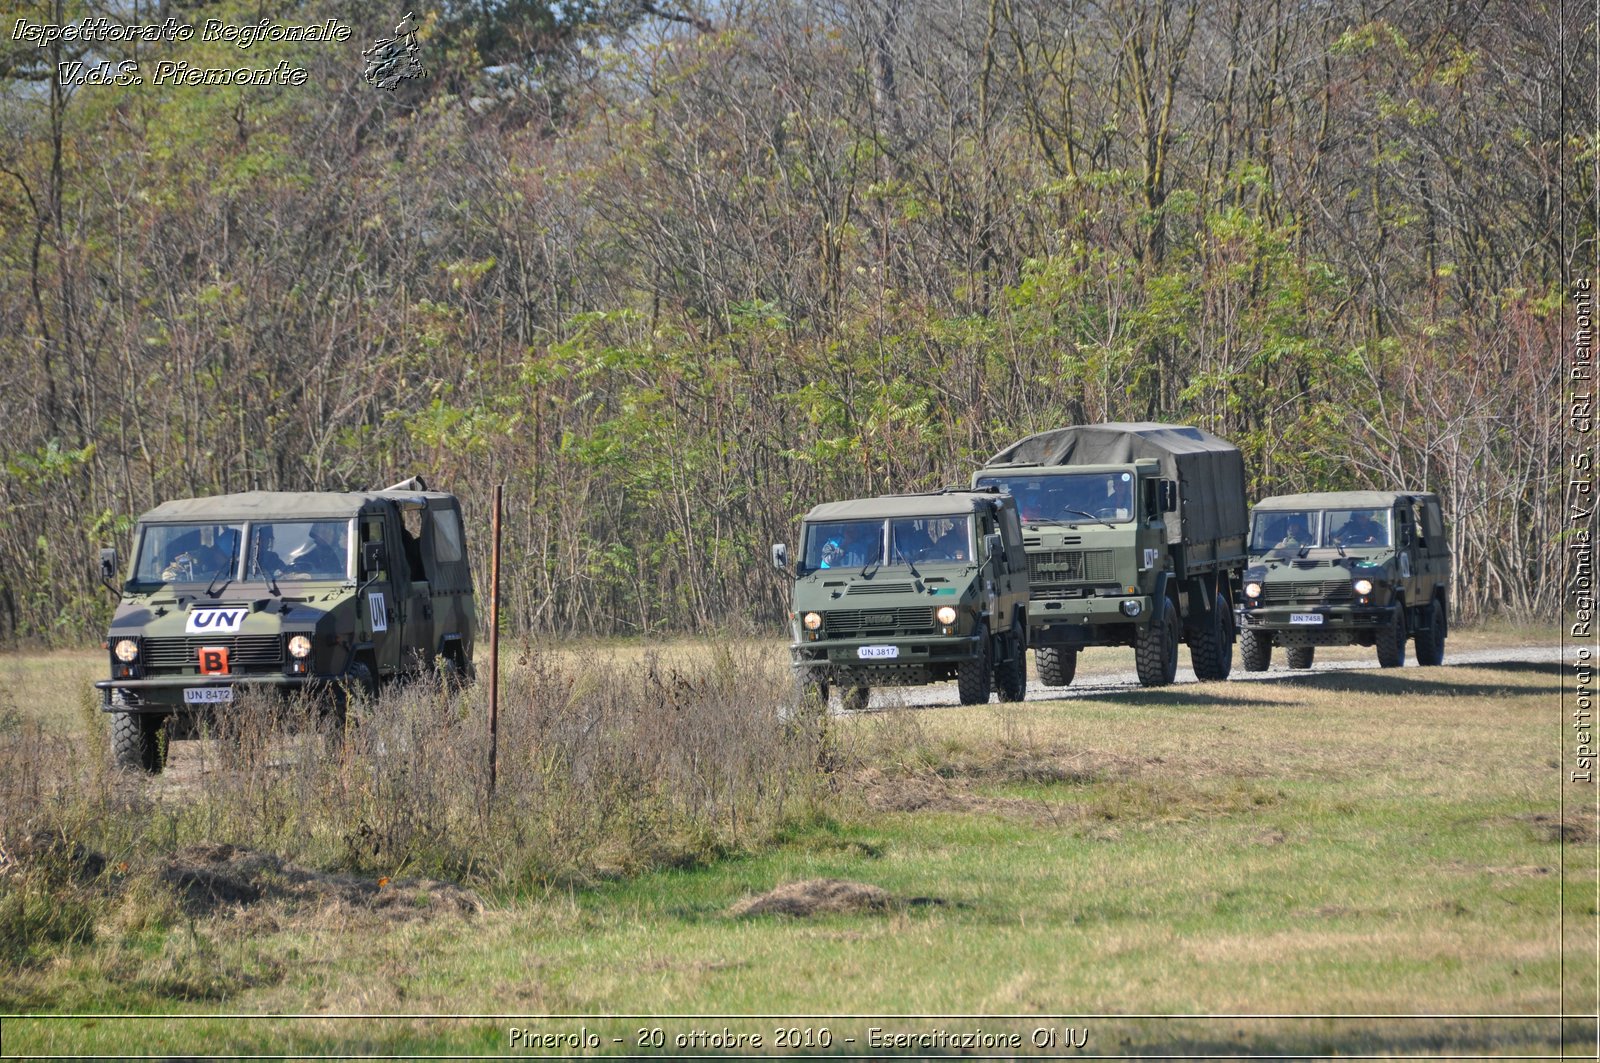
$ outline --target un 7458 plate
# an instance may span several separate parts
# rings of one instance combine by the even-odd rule
[[[1315,625],[1320,625],[1324,623],[1324,618],[1322,614],[1312,613],[1290,613],[1290,621],[1292,624]]]

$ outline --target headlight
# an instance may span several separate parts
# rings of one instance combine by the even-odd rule
[[[1359,595],[1368,595],[1372,592],[1373,586],[1372,582],[1367,579],[1364,578],[1353,581],[1353,590]]]
[[[309,655],[312,649],[311,640],[305,635],[294,635],[288,642],[289,653],[296,658],[303,658]]]
[[[818,630],[821,626],[822,620],[821,616],[815,612],[808,612],[803,619],[804,626],[809,630],[814,631]]]
[[[1253,598],[1257,598],[1261,596],[1262,587],[1259,582],[1249,582],[1244,585],[1244,592],[1247,597]]]
[[[939,623],[945,625],[951,625],[956,621],[957,612],[955,608],[947,605],[939,607],[936,612],[936,617]]]
[[[1136,618],[1142,613],[1142,602],[1136,599],[1122,601],[1120,605],[1120,609],[1123,614],[1131,618]]]
[[[115,644],[114,651],[116,658],[125,663],[131,663],[137,659],[139,652],[139,647],[137,641],[130,639],[121,639]]]

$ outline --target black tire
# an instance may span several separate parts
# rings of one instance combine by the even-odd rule
[[[1447,623],[1444,608],[1440,601],[1436,599],[1432,603],[1430,613],[1429,630],[1417,632],[1414,639],[1417,660],[1420,665],[1429,666],[1437,666],[1443,663]]]
[[[1023,626],[1017,622],[1008,638],[1007,647],[1010,660],[997,663],[995,667],[995,682],[1002,702],[1021,702],[1025,700],[1027,687],[1026,642]]]
[[[992,646],[986,626],[980,625],[976,639],[979,651],[976,658],[957,665],[957,678],[960,703],[964,705],[986,704],[989,700],[993,685],[994,669]]]
[[[114,761],[118,767],[159,775],[166,762],[170,737],[165,727],[167,717],[153,714],[119,712],[111,715],[111,733]]]
[[[1233,645],[1231,637],[1231,613],[1223,596],[1219,591],[1214,599],[1211,621],[1206,626],[1206,630],[1190,643],[1191,661],[1197,678],[1203,681],[1215,681],[1226,680],[1231,673],[1233,662]]]
[[[437,669],[437,681],[441,692],[447,696],[456,694],[463,690],[467,684],[467,679],[465,673],[460,664],[455,658],[448,656],[443,656],[439,658]]]
[[[1179,636],[1179,628],[1177,610],[1169,598],[1161,597],[1155,614],[1136,637],[1136,668],[1141,686],[1158,687],[1171,684],[1176,676]]]
[[[1273,646],[1270,635],[1247,628],[1239,632],[1239,646],[1243,665],[1247,672],[1261,672],[1269,670]]]
[[[870,688],[865,685],[856,685],[843,691],[841,699],[843,711],[852,712],[862,712],[868,708],[870,701]]]
[[[1403,667],[1405,662],[1406,633],[1404,619],[1404,605],[1397,603],[1393,611],[1391,623],[1377,632],[1376,643],[1377,656],[1381,667],[1386,668]]]
[[[1038,678],[1042,684],[1048,687],[1065,687],[1071,684],[1075,676],[1077,653],[1077,649],[1055,646],[1047,646],[1036,649],[1036,661]]]
[[[1315,655],[1315,646],[1305,646],[1303,647],[1291,647],[1286,650],[1288,667],[1292,669],[1306,670],[1312,667]]]
[[[812,717],[821,718],[827,715],[830,689],[827,681],[803,673],[796,675],[794,718]]]

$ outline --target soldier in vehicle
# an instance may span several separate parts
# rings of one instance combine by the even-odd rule
[[[347,530],[343,523],[332,521],[318,521],[311,524],[307,543],[291,554],[287,575],[295,575],[305,578],[319,578],[336,577],[343,574],[346,566],[347,540]]]
[[[273,550],[274,534],[272,524],[262,524],[255,527],[254,543],[246,574],[246,580],[266,577],[274,578],[282,574],[286,567],[280,556]]]
[[[204,537],[201,528],[179,537],[172,544],[161,577],[165,580],[201,580],[227,574],[236,553],[237,531],[230,527],[215,535],[207,531]],[[212,538],[212,543],[204,542],[205,537]]]
[[[1387,537],[1384,527],[1375,521],[1369,511],[1356,509],[1334,538],[1337,542],[1347,545],[1387,545]]]
[[[921,558],[926,560],[949,561],[962,561],[966,559],[966,545],[961,535],[953,531],[953,522],[944,520],[929,521],[926,530],[929,544],[920,551]]]
[[[820,568],[832,568],[843,564],[845,560],[845,553],[841,539],[837,536],[827,540],[822,547],[820,557]]]
[[[1277,542],[1275,548],[1282,549],[1299,547],[1308,543],[1309,539],[1303,517],[1297,515],[1291,517],[1287,520],[1282,538]]]

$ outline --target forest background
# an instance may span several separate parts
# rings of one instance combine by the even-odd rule
[[[483,581],[491,484],[507,484],[504,613],[517,630],[579,634],[775,628],[788,587],[765,556],[814,501],[967,482],[974,466],[1015,437],[1072,422],[1149,418],[1202,425],[1244,448],[1253,498],[1282,491],[1400,486],[1439,491],[1452,524],[1457,616],[1555,614],[1565,522],[1561,338],[1575,317],[1565,280],[1592,264],[1596,113],[1592,6],[1483,0],[786,0],[436,3],[415,9],[424,76],[385,92],[364,81],[362,56],[406,11],[352,0],[8,4],[0,34],[0,643],[79,644],[98,637],[111,601],[94,580],[98,547],[122,546],[139,511],[168,498],[255,489],[360,489],[418,474],[463,496]],[[348,42],[38,45],[17,37],[17,20],[59,24],[92,14],[130,23],[346,22]],[[163,58],[205,66],[304,66],[305,85],[222,87],[151,83]],[[140,85],[63,85],[59,65],[133,59],[145,74]]]

